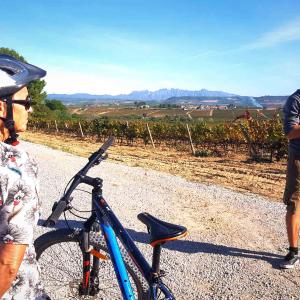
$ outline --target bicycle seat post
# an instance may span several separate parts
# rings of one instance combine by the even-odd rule
[[[161,248],[161,244],[156,244],[153,249],[152,266],[152,275],[154,279],[159,277],[160,275],[160,264]]]

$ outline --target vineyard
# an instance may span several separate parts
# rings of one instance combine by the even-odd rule
[[[103,140],[113,134],[117,139],[117,143],[124,145],[132,145],[142,143],[146,145],[159,146],[166,146],[182,150],[188,150],[191,146],[195,149],[194,154],[197,156],[225,156],[232,152],[237,153],[248,153],[251,159],[268,161],[279,160],[287,155],[287,140],[284,135],[282,129],[282,122],[277,114],[273,118],[264,120],[247,116],[233,122],[226,122],[214,125],[209,125],[205,122],[201,122],[197,121],[187,124],[183,122],[146,122],[141,120],[133,121],[114,120],[106,118],[97,118],[93,120],[69,121],[51,121],[43,119],[31,119],[29,122],[29,129],[84,137],[89,136],[95,137],[99,140]]]

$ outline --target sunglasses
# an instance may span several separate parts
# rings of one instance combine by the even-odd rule
[[[29,96],[27,96],[25,100],[11,100],[11,103],[14,104],[18,104],[24,106],[24,108],[28,111],[30,110],[31,106],[35,104],[35,102],[31,100],[31,97]],[[5,99],[1,100],[4,102],[7,102],[7,100]]]

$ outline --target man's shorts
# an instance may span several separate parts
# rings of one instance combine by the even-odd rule
[[[300,209],[300,154],[296,154],[290,151],[289,150],[289,155],[287,167],[286,182],[286,184],[283,197],[283,201],[286,205],[287,207],[287,211],[294,213],[296,210]]]

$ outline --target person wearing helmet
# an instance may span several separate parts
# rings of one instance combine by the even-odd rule
[[[39,217],[40,202],[38,197],[37,166],[35,162],[18,144],[18,133],[26,130],[28,114],[31,110],[31,101],[26,87],[29,83],[46,75],[45,71],[37,67],[20,61],[8,55],[0,55],[0,300],[35,300],[50,299],[45,293],[39,278],[39,268],[36,261],[33,243],[33,230]]]

